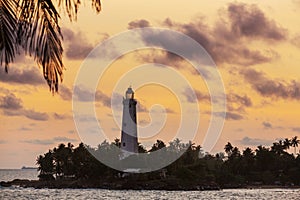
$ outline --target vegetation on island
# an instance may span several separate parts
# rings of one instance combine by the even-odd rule
[[[120,160],[122,153],[118,147],[120,147],[120,140],[118,139],[111,143],[105,141],[96,148],[92,148],[81,143],[76,148],[70,143],[66,144],[61,144],[43,155],[37,156],[37,162],[39,173],[39,180],[23,180],[17,179],[7,182],[0,182],[1,186],[6,187],[17,185],[23,187],[46,188],[93,188],[116,189],[184,190],[207,190],[225,188],[262,187],[268,186],[273,187],[300,187],[300,153],[296,154],[300,140],[296,136],[291,139],[287,139],[276,141],[269,147],[259,146],[254,150],[248,147],[241,151],[229,142],[224,146],[224,151],[214,155],[203,152],[201,146],[190,143],[185,144],[176,139],[167,145],[162,140],[157,140],[148,151],[139,143],[139,152],[144,153],[137,155],[131,155]],[[142,160],[145,166],[152,166],[153,156],[159,150],[163,150],[168,157],[181,155],[176,161],[162,169],[145,173],[132,173],[120,171],[110,168],[99,161],[92,155],[103,156],[109,156],[112,162],[117,162],[125,168],[123,170],[128,169],[128,165]],[[140,155],[146,155],[145,159],[135,159]],[[162,156],[160,162],[164,162],[166,158]]]
[[[259,146],[254,150],[248,147],[241,151],[236,147],[232,146],[229,142],[225,145],[224,152],[213,155],[203,152],[200,145],[196,145],[191,143],[185,144],[178,139],[174,140],[167,145],[159,139],[148,152],[142,145],[139,145],[139,152],[150,154],[158,150],[163,148],[172,154],[178,153],[182,150],[186,150],[181,157],[171,164],[160,170],[146,173],[134,174],[124,173],[108,167],[97,160],[92,154],[103,153],[114,149],[112,145],[120,146],[120,141],[117,139],[110,144],[105,141],[96,148],[87,147],[82,143],[76,148],[70,143],[67,145],[61,144],[57,147],[38,157],[37,162],[40,180],[77,180],[72,187],[89,187],[143,189],[197,189],[208,186],[225,188],[234,187],[244,187],[248,185],[275,185],[282,186],[287,185],[291,186],[296,185],[300,185],[300,154],[296,154],[296,149],[299,144],[300,140],[296,136],[291,139],[280,140],[273,143],[272,147]],[[294,153],[289,153],[289,148],[295,148],[290,150]],[[129,155],[127,159],[132,160]],[[118,159],[118,152],[115,159]]]

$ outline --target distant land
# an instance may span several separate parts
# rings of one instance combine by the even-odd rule
[[[23,167],[20,169],[24,170],[31,169],[29,170],[36,169],[37,170],[39,168],[35,167],[22,166]]]

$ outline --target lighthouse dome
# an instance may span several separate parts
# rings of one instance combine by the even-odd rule
[[[127,99],[133,99],[134,97],[134,92],[131,87],[129,87],[126,92],[126,96],[125,94],[126,98]]]

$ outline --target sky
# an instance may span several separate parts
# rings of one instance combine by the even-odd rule
[[[135,97],[138,102],[139,141],[148,148],[157,138],[167,142],[175,139],[183,121],[187,126],[179,139],[190,140],[201,146],[207,134],[209,125],[213,116],[222,117],[222,112],[212,112],[213,104],[207,82],[205,71],[209,74],[210,67],[204,62],[202,68],[204,73],[198,73],[189,61],[183,58],[163,50],[151,49],[140,49],[123,55],[112,62],[101,76],[95,92],[75,84],[78,74],[88,63],[86,58],[94,48],[111,37],[136,28],[157,27],[178,31],[192,38],[204,48],[214,62],[223,82],[227,101],[225,123],[210,152],[214,153],[222,151],[228,141],[242,149],[247,146],[254,148],[259,145],[269,146],[276,140],[296,136],[300,137],[300,67],[300,33],[299,18],[300,0],[281,1],[277,0],[259,1],[225,1],[191,0],[187,2],[178,0],[152,1],[138,0],[124,1],[111,0],[102,2],[102,11],[97,15],[87,2],[80,6],[77,22],[70,22],[66,14],[62,13],[60,23],[64,37],[63,44],[64,48],[63,59],[65,67],[63,82],[59,85],[59,93],[54,95],[50,92],[41,72],[33,58],[22,54],[17,56],[15,62],[10,65],[8,75],[4,71],[4,67],[0,72],[0,168],[19,168],[23,166],[35,166],[36,157],[61,143],[71,142],[76,146],[88,136],[92,145],[96,145],[106,139],[111,141],[120,137],[120,123],[122,111],[122,98],[129,84],[135,91]],[[106,137],[99,136],[99,127],[89,125],[92,116],[85,113],[90,105],[94,106],[97,121]],[[74,112],[72,106],[77,101],[82,112],[76,120],[83,125],[78,131],[73,118]],[[194,136],[189,135],[195,119],[199,122]],[[174,41],[174,46],[184,47],[183,41]],[[193,61],[193,52],[186,48],[186,52]],[[114,52],[107,51],[103,58],[112,56]],[[138,42],[149,43],[148,39],[141,37]],[[162,37],[162,41],[172,41],[171,37]],[[176,80],[187,79],[188,85]],[[95,102],[89,97],[95,95]],[[121,50],[117,47],[108,50]],[[160,81],[166,81],[161,84],[156,84]],[[88,76],[85,81],[90,81]]]

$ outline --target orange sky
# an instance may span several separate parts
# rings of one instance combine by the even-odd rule
[[[227,141],[241,148],[246,146],[269,145],[274,141],[281,138],[300,136],[300,67],[300,33],[299,18],[300,0],[282,1],[278,0],[262,1],[217,1],[213,3],[207,0],[202,1],[192,0],[188,2],[167,0],[163,1],[154,0],[150,1],[141,0],[123,1],[111,0],[103,2],[103,10],[98,16],[92,11],[88,3],[80,8],[77,22],[70,23],[66,16],[62,15],[61,25],[64,36],[64,62],[66,69],[63,82],[60,86],[60,93],[53,96],[49,91],[40,71],[31,57],[20,55],[10,67],[9,74],[4,74],[4,69],[0,71],[0,155],[1,161],[0,168],[18,168],[24,165],[33,166],[37,156],[62,142],[71,142],[77,145],[80,141],[73,119],[72,106],[72,88],[78,72],[82,63],[89,52],[105,39],[132,28],[151,26],[167,28],[181,32],[191,37],[203,46],[215,62],[223,80],[227,98],[227,115],[224,127],[218,140],[212,151],[214,153],[222,150]],[[140,141],[148,147],[155,139],[172,140],[176,135],[181,118],[180,103],[190,106],[189,91],[180,93],[182,102],[178,100],[172,91],[156,84],[149,84],[139,88],[133,84],[148,78],[155,78],[170,79],[168,70],[172,70],[187,79],[197,95],[200,114],[190,113],[191,118],[199,116],[200,124],[194,142],[202,144],[210,121],[211,104],[205,78],[198,74],[189,63],[177,57],[172,57],[163,51],[139,50],[125,55],[114,62],[100,79],[97,89],[98,98],[94,105],[99,121],[109,140],[121,136],[118,124],[120,120],[120,110],[113,114],[109,101],[112,94],[117,94],[116,101],[125,93],[115,88],[119,80],[124,88],[131,84],[136,92],[135,96],[140,105],[138,116],[139,123],[143,128],[152,123],[154,128],[159,128],[161,122],[166,121],[161,130],[154,135],[141,128]],[[139,76],[134,75],[134,80],[130,80],[129,73],[139,69],[145,64],[154,62],[159,63],[170,67],[148,66],[147,70],[138,71]],[[162,107],[166,110],[166,117],[162,113]],[[95,127],[88,127],[92,133]],[[82,120],[89,120],[89,115]],[[113,104],[118,106],[118,100]],[[86,91],[82,91],[83,98]]]

